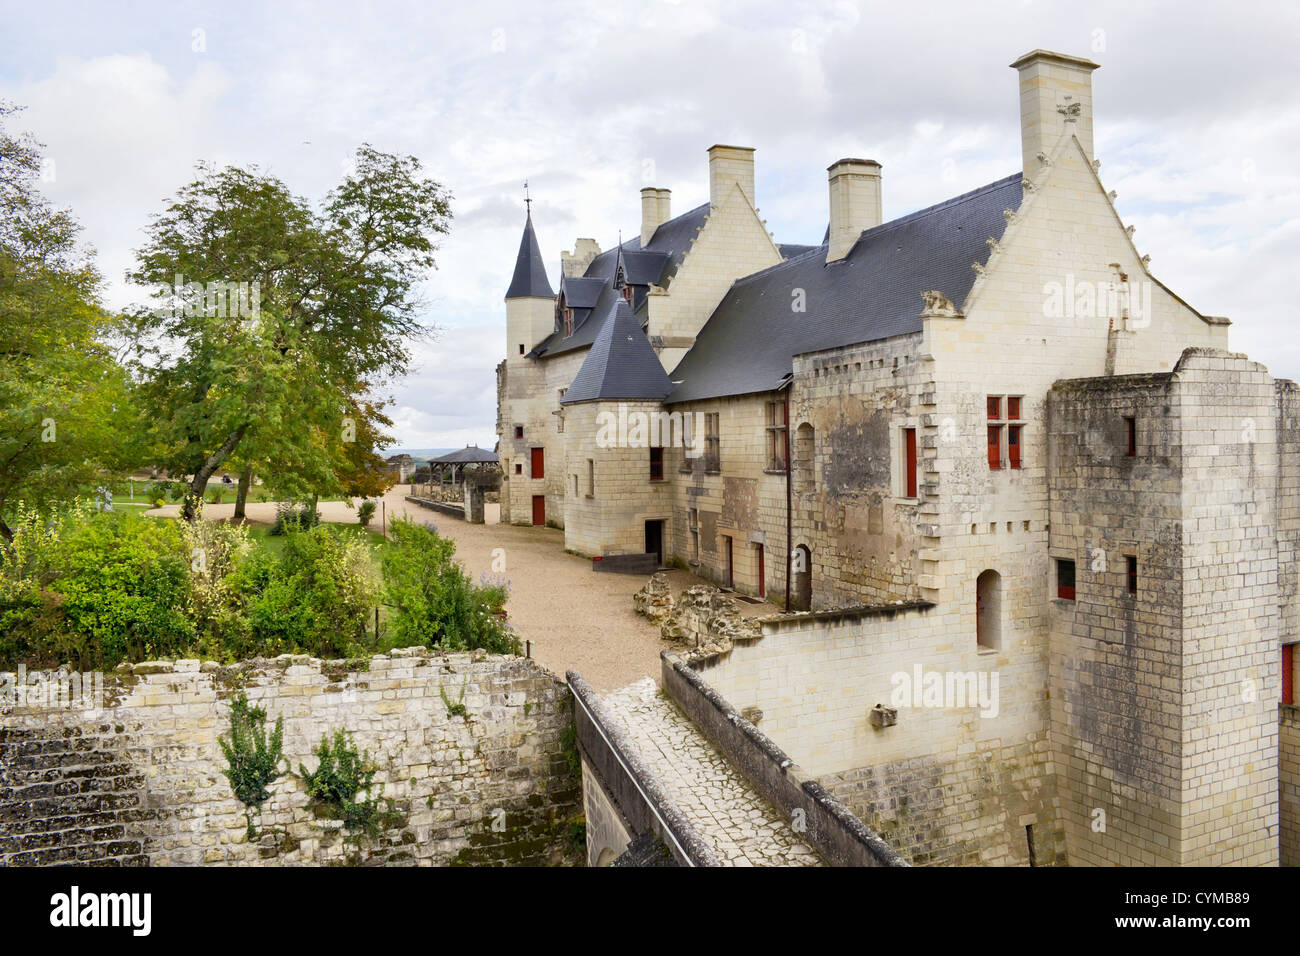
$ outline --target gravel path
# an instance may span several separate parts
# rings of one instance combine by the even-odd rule
[[[485,525],[477,525],[409,503],[403,498],[409,486],[401,485],[384,496],[384,510],[389,518],[401,513],[433,526],[457,543],[457,555],[476,582],[483,573],[493,574],[494,557],[503,557],[511,592],[507,607],[511,624],[523,638],[532,642],[532,656],[562,679],[567,669],[577,669],[597,691],[611,690],[646,676],[659,681],[661,650],[681,647],[660,637],[657,627],[633,611],[632,595],[646,583],[646,576],[592,572],[590,561],[564,552],[564,532],[555,529],[498,524],[499,505],[486,505]],[[356,523],[356,513],[343,502],[322,502],[318,505],[323,521]],[[270,524],[275,519],[275,503],[248,503],[246,511],[249,522]],[[233,514],[233,502],[204,506],[204,517],[209,520],[229,519]],[[702,581],[686,573],[672,572],[675,588]],[[147,513],[176,516],[180,506],[170,505]],[[382,515],[377,512],[371,528],[379,528]]]
[[[610,720],[617,723],[683,815],[687,817],[725,864],[735,866],[823,866],[823,861],[792,828],[790,823],[765,801],[658,688],[652,680],[646,678],[601,697]]]

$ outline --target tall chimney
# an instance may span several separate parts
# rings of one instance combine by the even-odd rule
[[[738,185],[750,204],[754,206],[754,148],[719,145],[714,145],[708,149],[710,182],[710,204],[716,208],[725,200],[734,185]]]
[[[847,255],[862,231],[880,224],[882,220],[881,177],[881,165],[875,160],[844,158],[828,167],[829,193],[829,244],[827,254],[827,262],[838,261]]]
[[[1038,155],[1049,153],[1064,131],[1068,130],[1076,136],[1089,160],[1093,158],[1093,111],[1091,73],[1100,66],[1090,60],[1039,49],[1023,56],[1010,65],[1019,72],[1023,174],[1031,180],[1043,166]]]
[[[642,210],[641,241],[642,248],[648,245],[659,225],[671,218],[670,207],[670,190],[651,187],[641,189]]]

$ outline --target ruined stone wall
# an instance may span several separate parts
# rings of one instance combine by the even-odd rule
[[[572,717],[568,688],[531,660],[475,654],[429,654],[413,649],[360,662],[325,662],[299,656],[217,670],[196,661],[136,665],[136,673],[105,678],[105,706],[99,710],[5,706],[0,713],[0,865],[91,864],[182,865],[214,864],[267,865],[363,863],[367,865],[544,864],[573,858],[571,819],[580,811],[579,781],[571,774],[565,748]],[[315,770],[314,746],[337,729],[348,730],[377,766],[381,797],[394,803],[380,836],[346,840],[339,821],[318,817],[305,792],[298,765]],[[229,731],[230,700],[241,689],[274,720],[284,717],[283,751],[293,772],[275,782],[258,824],[259,838],[248,841],[244,812],[221,771],[227,766],[217,740]]]
[[[1276,436],[1278,451],[1278,470],[1275,506],[1277,518],[1278,555],[1278,586],[1280,610],[1280,639],[1284,644],[1300,642],[1300,530],[1300,387],[1290,380],[1276,380],[1275,387],[1277,398]]]
[[[793,459],[794,546],[805,545],[811,554],[812,609],[839,605],[918,599],[918,529],[927,496],[933,497],[924,442],[922,400],[933,388],[931,366],[919,358],[920,335],[907,335],[865,344],[795,356],[790,422]],[[906,496],[904,428],[917,429],[918,485],[916,497]]]
[[[764,622],[761,640],[735,641],[731,652],[692,664],[704,680],[763,731],[796,762],[912,863],[1028,863],[1028,826],[1035,832],[1035,863],[1062,862],[1064,853],[1047,737],[1047,698],[1037,663],[1032,657],[978,652],[945,608],[911,605],[797,616]],[[939,696],[895,700],[895,689],[903,683],[914,689],[918,673],[923,686],[945,688]],[[894,724],[876,727],[870,713],[876,704],[897,710]],[[982,708],[977,700],[980,680],[996,707]]]

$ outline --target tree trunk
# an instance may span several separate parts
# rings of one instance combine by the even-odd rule
[[[247,497],[253,475],[251,465],[244,469],[240,476],[237,491],[237,498],[233,518],[234,522],[241,522],[246,520],[245,509]]]
[[[190,488],[184,503],[181,514],[185,521],[191,522],[195,520],[199,504],[202,502],[208,481],[225,459],[235,450],[249,426],[245,423],[231,433],[219,449],[210,456],[196,472],[190,484]]]
[[[5,522],[0,518],[0,536],[6,541],[12,541],[13,537],[13,532]]]

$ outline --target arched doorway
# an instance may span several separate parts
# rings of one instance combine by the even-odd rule
[[[791,598],[792,610],[799,610],[806,611],[811,609],[812,597],[812,561],[810,549],[805,545],[798,545],[792,554],[792,566],[791,571],[792,591]]]
[[[976,608],[976,619],[977,643],[980,649],[1000,650],[1002,645],[1001,628],[1001,578],[997,571],[989,569],[981,573],[977,579]]]

